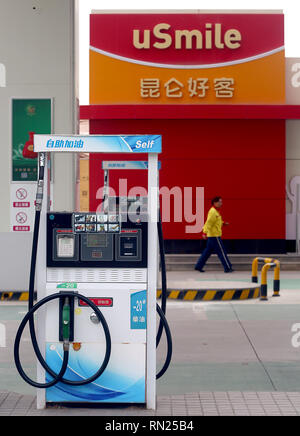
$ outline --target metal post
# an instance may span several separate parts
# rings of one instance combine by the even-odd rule
[[[267,295],[267,272],[271,265],[270,263],[266,263],[263,267],[261,273],[261,281],[260,296],[260,300],[264,301],[268,300]]]
[[[104,173],[104,179],[103,194],[102,211],[103,213],[107,213],[108,212],[109,204],[109,194],[110,196],[109,187],[109,170],[105,170]]]
[[[300,254],[300,225],[299,221],[300,217],[300,184],[297,184],[296,187],[296,253],[299,254]]]
[[[252,265],[252,282],[257,283],[258,281],[258,263],[259,261],[263,261],[266,262],[266,260],[265,258],[257,257],[253,260]]]
[[[39,235],[39,239],[37,252],[36,271],[36,278],[37,300],[40,300],[46,296],[46,291],[45,287],[46,279],[46,237],[47,233],[46,224],[46,218],[50,205],[50,160],[49,153],[46,153],[43,192],[43,196],[40,219]],[[38,343],[43,356],[45,359],[45,345],[46,341],[45,322],[45,306],[38,311],[37,316],[37,326],[36,330]],[[37,389],[37,409],[44,409],[46,406],[46,394],[45,389]],[[40,383],[46,383],[45,371],[37,360],[37,381]]]
[[[257,283],[258,281],[258,276],[257,278],[258,270],[258,262],[259,258],[257,257],[253,260],[252,265],[252,282]]]
[[[281,295],[279,295],[280,285],[280,262],[277,260],[273,260],[273,261],[276,265],[274,271],[273,291],[273,297],[277,297]]]
[[[157,180],[158,164],[158,159],[157,154],[149,154],[148,157],[148,273],[147,282],[148,286],[147,291],[147,342],[146,365],[146,405],[148,409],[156,409],[156,303],[157,281],[157,261],[158,247],[157,234],[158,190]]]

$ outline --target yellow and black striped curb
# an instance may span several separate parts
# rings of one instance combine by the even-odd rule
[[[0,301],[28,301],[28,297],[29,295],[28,291],[3,291],[1,292],[0,293]],[[36,297],[36,292],[35,294],[35,299]]]
[[[170,300],[177,300],[192,301],[196,300],[209,301],[218,301],[241,300],[259,298],[260,294],[260,288],[259,286],[255,288],[235,289],[224,289],[220,290],[206,289],[188,289],[184,290],[180,289],[173,289],[167,291],[167,298]],[[157,298],[161,298],[161,290],[157,290]]]
[[[260,286],[250,289],[251,288],[241,289],[229,289],[215,290],[211,289],[207,290],[199,289],[171,289],[167,290],[167,299],[171,300],[175,300],[194,301],[192,300],[215,301],[244,300],[259,298],[260,294]],[[11,291],[11,292],[6,291],[4,292],[0,292],[0,301],[28,301],[28,292],[15,292]],[[157,298],[160,298],[162,292],[159,288],[157,291]]]

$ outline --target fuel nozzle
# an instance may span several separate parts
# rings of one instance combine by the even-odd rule
[[[69,297],[70,296],[65,296],[60,299],[60,317],[59,324],[60,322],[59,329],[59,341],[63,342],[64,349],[69,349],[69,345],[74,339],[74,333],[73,329],[74,321],[74,299]]]
[[[70,308],[69,299],[70,298],[66,297],[63,306],[62,321],[63,325],[62,324],[63,337],[64,342],[65,340],[69,341],[70,337]]]
[[[46,153],[41,152],[43,153],[39,153],[38,159],[39,165],[39,175],[37,184],[36,201],[35,206],[36,204],[36,211],[40,211],[42,207],[43,196],[44,182],[44,175],[46,160]]]

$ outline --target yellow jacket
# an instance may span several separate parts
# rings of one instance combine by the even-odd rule
[[[222,229],[223,221],[221,216],[217,209],[215,207],[211,207],[208,213],[206,222],[205,223],[202,230],[207,236],[208,237],[220,237],[222,234]]]

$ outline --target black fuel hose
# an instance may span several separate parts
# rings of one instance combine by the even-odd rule
[[[164,364],[162,368],[156,376],[156,379],[159,379],[167,370],[170,364],[172,356],[172,341],[171,332],[166,318],[160,306],[157,303],[157,311],[163,324],[166,333],[167,341],[167,355]]]
[[[52,294],[42,299],[29,310],[23,319],[18,329],[16,336],[14,347],[14,356],[17,369],[22,378],[29,384],[38,388],[47,388],[54,385],[60,381],[66,384],[74,386],[81,386],[92,382],[98,378],[105,370],[109,361],[111,350],[111,341],[109,329],[105,319],[103,315],[99,309],[90,299],[83,295],[74,292],[66,291]],[[53,371],[47,364],[40,352],[35,335],[32,339],[32,343],[38,359],[43,368],[53,377],[53,381],[46,383],[39,383],[32,380],[28,377],[21,366],[19,354],[20,342],[24,329],[28,321],[32,320],[34,313],[43,305],[55,299],[61,299],[66,297],[71,298],[69,297],[77,298],[84,301],[89,306],[93,309],[99,321],[102,325],[104,330],[106,341],[106,353],[102,365],[95,374],[87,379],[76,381],[65,379],[63,377],[68,365],[69,351],[64,346],[64,354],[62,368],[58,374]]]
[[[162,227],[161,215],[159,210],[159,218],[157,226],[159,243],[160,258],[161,274],[161,284],[162,288],[161,297],[161,308],[164,315],[166,314],[167,294],[167,288],[166,267],[165,258],[164,243]],[[160,342],[164,326],[164,321],[160,317],[160,321],[156,339],[156,345],[158,346]]]
[[[161,282],[162,286],[161,301],[161,306],[157,305],[157,311],[160,318],[159,326],[156,339],[156,348],[159,344],[161,339],[163,329],[165,329],[167,340],[167,355],[164,364],[162,368],[156,376],[156,379],[159,379],[167,370],[170,364],[172,356],[172,338],[170,329],[167,320],[165,316],[166,312],[167,298],[167,286],[166,267],[165,258],[164,243],[162,227],[161,215],[159,210],[159,219],[157,224],[159,243],[160,256],[161,270]]]
[[[17,332],[14,345],[14,356],[16,368],[23,379],[29,384],[38,388],[47,388],[52,386],[60,381],[66,384],[80,386],[90,383],[95,380],[103,373],[107,366],[111,352],[111,339],[109,329],[105,319],[98,307],[90,300],[86,297],[80,294],[72,292],[60,292],[46,297],[34,305],[34,290],[36,263],[40,222],[40,213],[42,204],[43,190],[44,169],[45,161],[43,165],[39,165],[39,175],[36,202],[36,206],[34,227],[32,247],[29,286],[28,311],[21,323]],[[36,336],[33,315],[41,306],[54,299],[61,299],[67,297],[81,298],[84,302],[93,309],[104,330],[106,341],[106,353],[102,364],[97,372],[92,376],[84,380],[75,381],[64,379],[63,376],[67,368],[69,356],[69,352],[68,347],[64,347],[64,353],[62,367],[58,374],[53,371],[47,364],[40,350]],[[39,383],[30,379],[23,370],[20,360],[19,353],[21,337],[25,327],[29,320],[29,327],[32,344],[37,358],[41,365],[53,379],[47,383]]]

